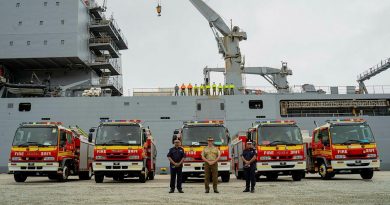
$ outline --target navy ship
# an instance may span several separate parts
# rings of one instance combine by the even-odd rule
[[[149,126],[155,138],[158,150],[157,167],[167,167],[166,153],[171,144],[171,138],[174,130],[180,127],[185,120],[224,120],[232,135],[250,127],[254,121],[269,119],[291,119],[296,121],[304,135],[309,135],[316,126],[314,122],[320,124],[330,119],[359,117],[367,120],[376,138],[379,148],[382,170],[390,170],[390,151],[386,148],[390,146],[389,134],[390,130],[390,93],[383,92],[372,95],[363,82],[390,67],[390,59],[385,60],[358,77],[358,86],[339,87],[335,86],[328,89],[319,89],[307,83],[298,90],[289,86],[288,78],[293,73],[284,62],[280,68],[264,67],[246,67],[239,46],[240,42],[247,39],[247,35],[237,26],[228,26],[218,14],[201,0],[189,0],[207,20],[217,41],[218,49],[225,62],[225,68],[203,68],[204,84],[210,83],[210,72],[220,72],[224,74],[226,83],[235,84],[234,95],[174,96],[174,89],[134,90],[133,96],[123,96],[123,82],[120,51],[128,49],[128,44],[125,36],[121,31],[114,18],[105,16],[106,6],[91,0],[47,0],[38,2],[29,0],[7,1],[2,0],[0,4],[0,46],[0,172],[6,172],[10,149],[16,128],[23,122],[52,121],[60,121],[67,125],[77,125],[85,130],[98,125],[101,120],[114,119],[141,119],[145,126]],[[250,74],[262,76],[271,84],[276,92],[267,92],[257,89],[248,89],[242,79],[243,74]]]

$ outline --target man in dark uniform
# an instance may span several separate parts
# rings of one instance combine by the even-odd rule
[[[167,156],[170,162],[170,171],[171,175],[170,184],[170,189],[169,193],[173,193],[175,189],[175,183],[177,177],[177,186],[176,186],[179,192],[180,193],[184,193],[182,190],[182,172],[183,162],[185,157],[185,153],[183,148],[181,146],[181,141],[177,139],[175,140],[174,141],[174,147],[170,148],[169,152]]]
[[[244,163],[244,170],[246,182],[246,187],[244,191],[242,192],[249,192],[254,193],[256,181],[256,175],[255,177],[256,167],[256,162],[257,154],[256,149],[253,148],[253,142],[249,141],[246,144],[246,148],[243,152],[241,156]]]

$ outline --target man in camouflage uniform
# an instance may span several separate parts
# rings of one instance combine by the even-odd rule
[[[210,187],[209,188],[210,179],[210,175],[212,176],[213,186],[214,193],[219,193],[218,188],[217,190],[218,176],[218,162],[220,158],[220,152],[218,148],[214,146],[214,140],[211,136],[208,139],[208,146],[203,149],[202,154],[202,159],[205,163],[204,162],[205,172],[205,193],[209,193]]]

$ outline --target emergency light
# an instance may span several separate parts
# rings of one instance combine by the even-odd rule
[[[140,123],[143,121],[139,120],[112,120],[104,119],[100,121],[102,122],[100,123]]]

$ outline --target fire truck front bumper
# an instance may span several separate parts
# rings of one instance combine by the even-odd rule
[[[306,161],[279,161],[271,162],[273,161],[268,161],[266,162],[257,162],[256,167],[257,167],[257,171],[282,171],[301,170],[305,170],[306,168]]]
[[[8,165],[9,172],[57,172],[59,169],[59,163],[57,162],[9,162]]]
[[[190,172],[194,173],[195,172],[200,172],[200,173],[204,172],[204,163],[202,162],[184,162],[183,165],[182,171],[183,173],[188,172],[186,173]],[[231,163],[227,161],[226,162],[222,161],[224,162],[218,162],[218,172],[223,172],[227,171],[230,172],[231,168]]]
[[[371,168],[376,170],[380,168],[380,160],[378,159],[356,159],[352,160],[335,160],[331,161],[331,165],[334,171],[335,170],[343,170],[360,169],[364,169]]]
[[[97,162],[93,162],[93,170],[96,171],[143,171],[144,163],[143,161],[95,161]]]

